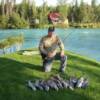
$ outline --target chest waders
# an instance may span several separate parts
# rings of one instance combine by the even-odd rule
[[[47,57],[47,55],[41,54],[43,61],[43,68],[45,72],[50,72],[52,68],[52,64],[53,60],[60,60],[60,66],[59,70],[60,72],[64,72],[67,64],[67,56],[63,55],[65,56],[60,56],[60,53],[58,53],[53,57]]]

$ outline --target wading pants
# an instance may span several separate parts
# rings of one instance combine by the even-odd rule
[[[53,57],[51,58],[46,56],[45,54],[41,53],[42,58],[43,62],[43,70],[46,72],[50,72],[52,67],[52,64],[53,60],[60,60],[60,67],[59,71],[64,72],[67,64],[67,56],[64,55],[63,57],[59,55],[61,54],[59,53],[58,53]]]

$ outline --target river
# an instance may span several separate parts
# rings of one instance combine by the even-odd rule
[[[78,29],[72,28],[64,29],[58,28],[55,30],[55,34],[56,34],[61,38],[64,43],[66,51],[67,50],[69,50],[78,54],[83,55],[89,57],[98,61],[100,61],[100,29]],[[15,36],[19,34],[23,34],[25,39],[25,41],[22,47],[22,49],[37,47],[38,47],[39,42],[41,37],[47,34],[47,29],[11,29],[13,30],[7,29],[9,30],[0,30],[0,40],[4,39],[10,36],[14,36],[15,34]]]

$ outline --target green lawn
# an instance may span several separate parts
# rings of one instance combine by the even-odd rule
[[[54,61],[52,71],[49,73],[42,72],[41,59],[40,55],[29,56],[25,56],[18,53],[16,53],[5,55],[0,57],[0,100],[100,100],[100,63],[97,62],[80,56],[69,52],[67,52],[68,58],[68,63],[67,68],[65,74],[62,74],[58,72],[59,67],[59,63],[58,61]],[[39,78],[46,79],[52,75],[57,74],[59,73],[63,78],[67,79],[71,76],[78,76],[76,77],[84,76],[88,78],[89,80],[89,87],[86,89],[76,89],[73,91],[72,91],[68,89],[62,89],[58,91],[58,92],[54,90],[50,90],[49,92],[39,90],[35,92],[28,88],[26,84],[26,81],[29,80],[33,80]]]

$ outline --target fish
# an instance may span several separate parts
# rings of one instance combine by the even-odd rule
[[[78,80],[77,85],[78,86],[76,87],[81,88],[84,81],[84,78],[82,77]]]
[[[59,90],[56,84],[53,80],[48,80],[47,83],[47,85],[51,88],[55,89],[57,92]]]
[[[40,84],[40,80],[36,80],[34,84],[35,87],[40,90],[43,90],[43,88]]]
[[[36,91],[36,88],[33,83],[29,80],[28,82],[28,86],[34,91]]]
[[[49,91],[50,88],[49,87],[46,82],[47,81],[42,80],[41,79],[40,84],[44,89],[44,90]]]

